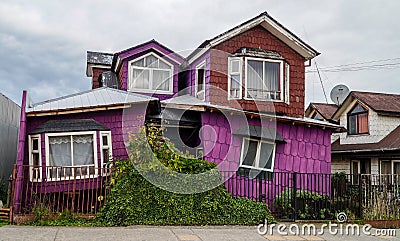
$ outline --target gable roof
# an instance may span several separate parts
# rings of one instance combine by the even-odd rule
[[[316,110],[325,120],[332,120],[332,117],[339,107],[335,104],[317,103],[310,103],[310,104],[306,111],[306,116],[311,117],[312,110]]]
[[[146,103],[146,102],[158,100],[157,98],[115,89],[113,88],[103,87],[70,95],[37,103],[27,106],[27,115],[51,114],[55,112],[59,113],[74,110],[85,110],[87,111],[96,110],[100,107],[111,107],[115,108],[120,107],[122,109],[125,104],[133,104]]]
[[[151,40],[118,52],[114,54],[112,61],[111,67],[114,71],[118,69],[120,65],[122,60],[134,54],[140,53],[147,50],[152,49],[163,54],[171,60],[179,64],[185,63],[186,59],[169,48],[163,45],[157,41],[153,39]],[[130,52],[135,50],[137,50],[136,52],[130,55],[126,54]]]
[[[376,143],[353,144],[340,144],[340,139],[339,139],[333,143],[332,142],[331,150],[332,148],[332,153],[343,153],[376,152],[393,151],[400,150],[400,126],[396,128],[390,133],[380,141]]]
[[[332,117],[334,119],[338,119],[340,116],[355,99],[359,101],[370,108],[374,111],[381,115],[396,116],[400,116],[400,94],[393,94],[370,92],[356,91],[352,91],[345,100],[340,108],[336,111]]]
[[[307,60],[309,60],[319,55],[320,53],[314,49],[277,21],[273,18],[266,12],[264,12],[259,15],[211,39],[205,41],[195,50],[187,57],[188,62],[191,63],[206,52],[211,48],[235,36],[240,34],[245,31],[256,26],[260,25],[270,32],[302,56]]]

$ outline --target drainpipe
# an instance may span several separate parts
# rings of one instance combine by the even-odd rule
[[[20,121],[20,127],[18,139],[18,150],[16,164],[17,171],[15,188],[14,191],[14,199],[13,203],[14,205],[13,210],[15,213],[19,213],[21,208],[21,201],[23,181],[23,165],[25,149],[26,135],[26,112],[27,94],[26,90],[24,90],[22,96],[21,110]]]

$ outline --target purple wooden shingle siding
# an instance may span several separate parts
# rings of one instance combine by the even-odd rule
[[[277,143],[274,172],[284,177],[274,182],[266,181],[261,182],[263,193],[269,192],[269,196],[275,196],[287,188],[291,187],[291,177],[288,173],[311,173],[330,174],[331,171],[330,140],[331,131],[327,129],[324,130],[316,127],[308,127],[301,125],[293,125],[289,123],[276,122],[276,131],[285,139],[286,143]],[[229,116],[230,124],[227,119],[223,114],[216,112],[206,112],[202,114],[202,123],[203,129],[201,133],[202,136],[205,159],[209,161],[217,163],[219,170],[224,171],[236,171],[240,162],[242,141],[242,137],[238,136],[232,135],[232,130],[236,130],[246,124],[241,119],[234,116]],[[234,194],[251,197],[257,199],[256,193],[250,193],[259,189],[260,182],[256,179],[240,178],[239,182],[230,191]],[[318,186],[317,182],[312,183],[306,179],[301,179],[298,183],[298,188],[305,188],[310,191],[316,191],[327,194],[330,193],[328,177],[321,177],[320,185]],[[260,125],[260,120],[256,119],[248,119],[246,122],[251,125]],[[252,190],[249,190],[249,183],[253,186]],[[236,174],[232,177],[235,178]]]
[[[149,52],[153,52],[162,57],[165,55],[181,63],[183,61],[172,52],[169,51],[154,43],[150,43],[148,44],[131,50],[120,54],[119,57],[121,58],[125,58],[122,63],[122,67],[121,67],[120,71],[122,71],[122,87],[121,85],[122,90],[127,90],[128,84],[128,62],[149,53]],[[167,58],[163,58],[174,66],[173,87],[173,94],[176,94],[178,91],[178,82],[179,64]],[[173,95],[163,94],[153,94],[152,96],[161,99],[159,100],[164,100],[173,97]],[[140,92],[141,94],[150,95],[150,94]]]
[[[189,94],[193,96],[195,96],[195,92],[196,72],[196,67],[204,61],[205,61],[206,66],[206,70],[205,72],[206,76],[205,91],[205,101],[209,101],[209,93],[210,73],[210,54],[211,53],[207,52],[190,65],[190,72],[188,82]]]

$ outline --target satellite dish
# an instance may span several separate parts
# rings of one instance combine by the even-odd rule
[[[335,104],[339,106],[342,105],[343,101],[345,100],[349,93],[350,92],[348,87],[342,84],[336,86],[331,90],[330,95],[331,99]]]

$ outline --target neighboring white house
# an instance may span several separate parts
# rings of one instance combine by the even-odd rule
[[[332,173],[339,172],[344,172],[348,174],[400,174],[400,95],[368,92],[352,91],[347,97],[341,106],[337,107],[333,114],[334,105],[320,104],[313,103],[307,108],[306,115],[312,118],[318,118],[322,115],[324,120],[339,124],[347,129],[347,132],[332,134],[332,162],[331,167]],[[324,106],[328,108],[331,112],[324,112]]]
[[[8,179],[12,172],[13,165],[16,161],[17,149],[18,138],[19,124],[20,114],[21,108],[15,103],[4,95],[0,93],[0,178],[4,178]]]

